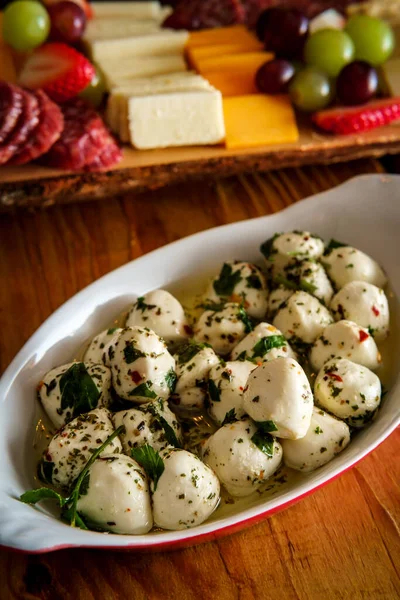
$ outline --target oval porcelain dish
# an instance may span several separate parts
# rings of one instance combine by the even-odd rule
[[[390,387],[375,421],[360,432],[343,452],[326,465],[309,474],[303,474],[278,490],[274,496],[266,498],[261,496],[245,507],[232,505],[228,511],[195,528],[182,531],[158,532],[137,536],[108,534],[71,528],[59,520],[51,505],[44,504],[32,506],[21,503],[17,498],[26,490],[32,488],[35,458],[32,449],[36,408],[35,389],[43,374],[54,366],[67,362],[88,339],[102,329],[136,297],[156,288],[175,288],[179,282],[216,271],[224,260],[237,259],[260,263],[259,245],[276,232],[298,229],[311,231],[327,240],[333,238],[344,241],[366,252],[385,267],[395,299],[400,297],[400,177],[373,175],[354,179],[336,188],[299,203],[277,214],[211,229],[171,244],[125,265],[100,279],[69,300],[44,323],[25,345],[5,372],[0,382],[0,544],[30,553],[51,551],[68,547],[80,547],[159,550],[190,545],[231,533],[250,525],[298,501],[350,468],[380,444],[400,424],[400,326],[397,309],[392,316],[391,350],[393,355]]]

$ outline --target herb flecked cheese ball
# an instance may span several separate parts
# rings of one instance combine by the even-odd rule
[[[101,332],[101,333],[94,337],[85,353],[84,358],[84,362],[103,363],[109,367],[108,349],[109,347],[122,331],[122,328],[113,327]]]
[[[294,231],[286,233],[278,233],[263,243],[260,249],[266,260],[267,265],[272,275],[275,276],[279,273],[282,273],[287,265],[295,263],[297,260],[314,259],[319,259],[324,252],[324,244],[321,238],[308,232]]]
[[[256,365],[248,361],[230,361],[232,362],[221,363],[213,367],[209,373],[208,388],[208,411],[213,420],[220,426],[228,413],[233,410],[235,418],[240,418],[244,415],[243,402],[243,393],[249,376],[252,370],[256,369]]]
[[[97,364],[74,362],[53,369],[44,376],[38,387],[39,398],[46,413],[56,428],[59,428],[75,417],[99,406],[108,406],[111,400],[111,370],[102,364]]]
[[[282,440],[282,445],[285,465],[293,469],[305,472],[310,472],[327,463],[339,453],[346,448],[350,441],[350,433],[349,428],[344,422],[337,419],[320,409],[316,407],[314,407],[309,428],[306,434],[303,438],[296,440]]]
[[[313,398],[309,382],[303,369],[298,362],[290,358],[278,358],[267,362],[258,367],[250,374],[243,398],[243,406],[245,411],[254,421],[268,425],[268,429],[279,438],[299,439],[307,433],[311,417],[313,405]]]
[[[210,370],[214,366],[218,364],[220,360],[211,347],[207,344],[189,342],[182,346],[175,355],[177,382],[174,395],[171,399],[171,403],[177,411],[198,411],[204,408],[204,403],[206,396],[206,384]]]
[[[168,345],[173,345],[187,339],[191,331],[188,320],[181,304],[172,294],[165,290],[159,289],[148,293],[141,297],[135,302],[127,317],[126,324],[127,328],[136,326],[149,328],[162,338],[163,338]]]
[[[164,341],[155,333],[147,328],[134,327],[124,329],[117,338],[110,346],[108,352],[112,372],[113,386],[120,397],[140,404],[148,402],[159,397],[166,399],[173,393],[176,381],[175,368],[175,361],[169,352]]]
[[[169,530],[181,530],[197,526],[207,519],[214,511],[218,505],[220,498],[220,483],[214,472],[193,454],[185,450],[173,449],[162,454],[164,469],[152,494],[154,525]]]
[[[378,287],[383,288],[387,282],[386,276],[379,264],[365,253],[355,248],[349,246],[345,246],[328,250],[322,260],[328,271],[330,277],[337,290],[343,287],[348,283],[355,281],[362,281],[370,283]]]
[[[284,272],[277,275],[274,280],[274,282],[295,290],[302,290],[307,292],[319,299],[323,303],[328,306],[333,296],[334,291],[324,268],[319,262],[307,260],[297,261],[293,265],[289,265],[284,270]]]
[[[244,336],[252,330],[252,324],[244,308],[239,303],[226,303],[226,304],[208,309],[203,312],[195,326],[194,333],[194,340],[201,343],[209,343],[217,354],[226,355],[230,352]]]
[[[87,481],[77,503],[77,510],[90,525],[115,533],[136,535],[148,533],[153,525],[153,521],[150,494],[146,474],[137,462],[128,456],[103,454],[93,464],[90,468],[87,475]]]
[[[275,472],[280,466],[282,459],[282,447],[271,435],[260,430],[251,420],[247,418],[223,426],[208,438],[203,447],[202,455],[204,462],[210,466],[217,475],[221,483],[231,496],[242,497],[250,495],[262,486]]]
[[[276,327],[268,323],[260,323],[232,350],[231,355],[232,360],[249,360],[257,364],[280,357],[288,357],[295,358],[295,355],[286,339]]]
[[[256,266],[249,263],[237,261],[230,261],[224,263],[218,276],[213,279],[210,283],[205,294],[208,301],[217,303],[230,301],[242,303],[248,314],[253,317],[259,319],[263,319],[266,315],[268,303],[268,291],[265,277],[260,269]]]

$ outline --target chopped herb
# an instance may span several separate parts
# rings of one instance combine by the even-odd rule
[[[42,460],[40,464],[39,471],[39,478],[43,481],[51,484],[52,482],[53,471],[56,463],[45,460]]]
[[[173,368],[171,368],[167,373],[165,377],[165,382],[169,388],[171,395],[174,391],[176,386],[177,380],[177,376]]]
[[[274,438],[267,432],[259,428],[252,436],[251,441],[265,454],[270,458],[274,457],[273,456],[274,448]]]
[[[225,416],[221,426],[232,423],[236,421],[237,421],[236,413],[234,408],[233,408],[227,412]]]
[[[174,430],[164,417],[160,416],[159,414],[157,418],[158,418],[164,430],[165,436],[165,437],[170,445],[174,446],[176,448],[180,448],[182,447],[176,435]]]
[[[359,407],[356,403],[355,405],[352,405],[351,408],[355,411],[357,411]]]
[[[273,246],[276,239],[281,235],[283,234],[279,233],[275,233],[274,236],[268,239],[260,246],[260,250],[264,257],[268,259],[269,260],[271,255],[277,253],[277,251]]]
[[[183,365],[190,361],[203,349],[207,347],[212,347],[208,344],[202,344],[189,342],[177,350],[176,355],[178,357],[177,361],[179,365]]]
[[[219,402],[221,401],[220,396],[220,392],[214,381],[211,379],[209,379],[208,384],[208,392],[210,397],[213,402]]]
[[[331,393],[332,397],[336,397],[341,393],[342,389],[337,387],[333,385],[331,387],[330,385]]]
[[[241,306],[237,314],[238,318],[244,323],[245,327],[245,333],[249,333],[254,330],[253,329],[253,325],[251,320],[244,308]]]
[[[359,394],[362,399],[363,402],[367,401],[366,400],[365,395],[360,392]]]
[[[224,296],[228,297],[232,295],[235,287],[242,279],[241,273],[240,269],[233,272],[232,266],[228,263],[224,263],[220,273],[218,279],[214,281],[213,286],[216,293],[220,296]]]
[[[325,251],[325,255],[329,254],[332,250],[337,248],[346,247],[349,245],[345,243],[343,243],[334,239],[331,239],[328,244]]]
[[[327,448],[326,447],[322,447],[321,446],[320,451],[321,454],[327,451]]]
[[[107,335],[111,335],[116,332],[118,328],[116,327],[114,327],[107,330]]]
[[[299,277],[293,277],[293,281],[287,278],[280,274],[279,274],[274,277],[274,283],[279,285],[283,285],[285,287],[289,289],[296,290],[301,290],[313,295],[318,288],[313,284]]]
[[[200,304],[196,307],[198,308],[202,308],[206,311],[207,310],[215,312],[219,312],[223,310],[225,307],[225,303],[208,302]]]
[[[135,305],[136,309],[141,310],[142,314],[143,313],[147,310],[151,310],[157,307],[156,306],[156,305],[147,304],[145,301],[144,297],[139,297],[136,302]]]
[[[135,348],[133,344],[131,343],[130,343],[125,346],[123,352],[126,364],[130,364],[134,362],[138,359],[147,356],[143,352]]]
[[[368,331],[371,337],[374,337],[375,331],[375,329],[370,326],[368,326]]]
[[[268,421],[260,422],[256,422],[258,428],[267,433],[273,432],[278,430],[278,428],[275,423],[271,420],[266,420]]]
[[[152,399],[156,399],[157,395],[153,390],[151,390],[152,385],[152,381],[148,381],[141,384],[132,390],[127,394],[130,396],[135,396],[144,397]]]
[[[256,274],[253,273],[246,278],[247,283],[247,287],[259,290],[262,289],[262,283],[260,277]]]
[[[285,346],[287,343],[285,337],[282,335],[273,335],[271,336],[263,337],[256,343],[252,350],[252,358],[261,357],[261,358],[268,352],[274,348],[279,348]]]
[[[354,264],[350,263],[351,264],[347,264],[345,268],[347,269],[355,267],[354,266]]]
[[[49,396],[52,390],[57,386],[57,382],[55,378],[51,380],[49,384],[44,383],[44,385],[46,388],[46,396]]]
[[[323,432],[323,430],[318,426],[317,426],[314,431],[317,434],[322,434]]]
[[[72,416],[74,417],[92,410],[97,407],[101,394],[85,366],[83,362],[75,363],[64,373],[60,379],[61,403],[62,412],[68,408],[72,408]]]
[[[150,445],[146,444],[140,447],[131,449],[131,457],[135,460],[142,466],[149,478],[152,479],[154,486],[154,491],[156,490],[158,481],[164,471],[165,467],[164,463],[159,453],[154,450]]]

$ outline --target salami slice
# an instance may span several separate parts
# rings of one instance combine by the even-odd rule
[[[190,3],[185,0],[180,0],[176,5],[173,13],[164,21],[163,26],[168,28],[195,30],[200,29],[217,27],[243,23],[246,16],[244,7],[240,0],[192,0]]]
[[[93,161],[85,166],[84,170],[89,172],[102,171],[106,170],[115,165],[121,160],[122,156],[122,151],[114,141],[111,141],[100,153]]]
[[[25,164],[37,158],[50,149],[60,136],[63,130],[64,122],[62,111],[42,90],[38,90],[35,94],[39,104],[39,122],[36,127],[31,133],[29,138],[21,149],[10,159],[8,164],[17,165]]]
[[[13,130],[22,111],[23,105],[23,95],[21,90],[17,87],[4,81],[0,81],[0,144],[4,142],[10,132]]]
[[[26,141],[33,130],[37,125],[39,121],[39,104],[37,98],[31,93],[22,89],[21,91],[23,98],[23,105],[21,113],[18,118],[14,127],[1,145],[0,143],[0,164],[6,163],[22,146]]]

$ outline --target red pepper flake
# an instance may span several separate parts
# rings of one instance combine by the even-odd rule
[[[359,339],[360,343],[364,342],[365,340],[369,338],[369,334],[366,332],[362,330],[360,330],[359,333]]]
[[[327,375],[336,381],[341,382],[343,382],[343,379],[338,375],[336,373],[328,372]]]
[[[241,391],[245,390],[244,389],[243,386],[240,386],[239,389]]]
[[[380,311],[375,307],[377,306],[372,306],[372,312],[373,312],[375,316],[379,316],[380,315]]]
[[[193,335],[193,329],[188,325],[184,325],[184,330],[187,335]]]
[[[138,371],[134,371],[132,372],[130,371],[129,373],[133,382],[136,384],[138,384],[142,379],[142,377]]]

